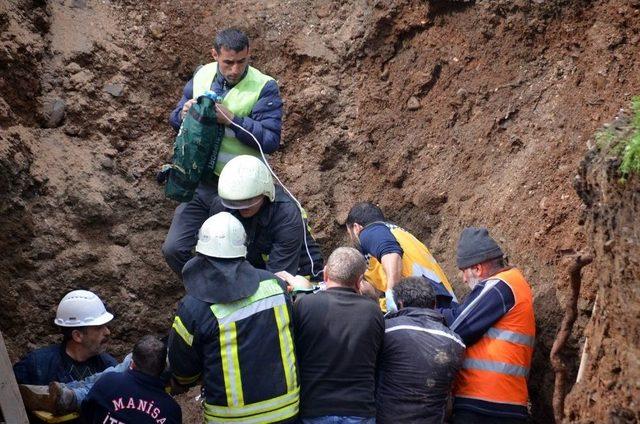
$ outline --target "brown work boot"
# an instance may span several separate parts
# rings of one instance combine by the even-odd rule
[[[32,385],[26,385],[20,384],[19,389],[24,403],[27,410],[32,411],[38,410],[53,413],[55,413],[55,406],[56,400],[50,395],[48,386]]]
[[[60,415],[76,411],[75,393],[61,383],[57,382],[51,382],[48,387],[49,395],[53,399],[55,412],[58,415]]]

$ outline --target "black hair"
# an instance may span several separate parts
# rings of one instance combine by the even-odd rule
[[[249,47],[249,40],[246,34],[240,30],[235,28],[228,28],[217,33],[214,42],[214,48],[218,54],[223,47],[228,50],[232,50],[236,52],[240,52]]]
[[[72,336],[74,330],[77,330],[85,334],[86,334],[87,328],[86,326],[80,326],[78,327],[61,327],[61,332],[63,336],[63,342],[67,342],[71,341],[73,337]]]
[[[435,290],[428,281],[421,277],[412,276],[401,279],[393,288],[393,293],[396,303],[401,303],[403,308],[408,307],[414,307],[430,309],[434,308],[436,301],[436,297]]]
[[[156,337],[151,335],[145,335],[134,345],[132,356],[133,361],[137,370],[152,376],[158,376],[165,370],[167,351],[167,346],[160,340]]]
[[[350,226],[356,223],[360,225],[365,226],[373,222],[380,221],[384,221],[385,219],[383,212],[378,206],[370,202],[360,202],[353,206],[349,212],[346,221],[346,225]]]

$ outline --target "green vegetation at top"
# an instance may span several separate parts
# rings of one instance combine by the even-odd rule
[[[640,96],[637,96],[632,99],[631,106],[631,118],[627,128],[623,132],[622,136],[618,135],[611,127],[598,131],[595,136],[597,147],[601,150],[608,149],[610,153],[621,158],[619,170],[621,174],[621,181],[625,182],[628,177],[633,173],[640,174]]]
[[[620,166],[620,170],[624,178],[625,178],[632,173],[640,174],[640,96],[633,98],[632,105],[631,134],[622,153],[622,162]]]

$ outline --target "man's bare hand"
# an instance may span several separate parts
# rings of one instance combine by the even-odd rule
[[[275,272],[275,275],[282,279],[290,286],[295,290],[305,290],[313,288],[311,282],[304,277],[300,275],[294,276],[286,271]]]
[[[235,115],[230,111],[223,105],[219,103],[216,103],[217,115],[216,113],[218,123],[229,126]]]
[[[276,272],[275,275],[280,278],[286,282],[293,278],[293,275],[288,272],[283,270],[283,271]]]
[[[197,102],[197,100],[195,99],[190,99],[192,100],[188,100],[184,105],[180,113],[180,114],[181,119],[185,119],[184,118],[191,107],[191,106]]]

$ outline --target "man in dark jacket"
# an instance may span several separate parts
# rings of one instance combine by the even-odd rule
[[[256,141],[265,154],[273,153],[280,145],[282,103],[277,83],[273,78],[262,73],[249,65],[250,57],[249,40],[244,33],[236,29],[225,29],[217,34],[211,53],[214,61],[200,68],[189,82],[185,85],[182,98],[170,116],[170,124],[178,132],[184,117],[197,98],[210,89],[224,99],[216,105],[218,123],[225,125],[225,132],[217,159],[214,174],[218,176],[228,161],[236,156],[244,154],[261,156]],[[217,191],[217,186],[214,182],[199,185],[192,200],[181,204],[177,207],[162,249],[168,265],[179,275],[186,260],[182,254],[185,244],[190,248],[195,245],[197,232],[202,224],[209,216],[209,209]]]
[[[433,287],[423,281],[421,277],[406,277],[393,287],[393,294],[399,311],[385,315],[385,334],[383,347],[379,362],[376,396],[378,423],[428,423],[439,424],[444,422],[446,407],[455,377],[462,364],[465,346],[460,338],[444,324],[444,317],[433,309],[436,303],[436,297]]]
[[[152,336],[144,336],[134,346],[130,368],[124,372],[112,372],[104,374],[93,386],[81,407],[80,421],[85,424],[122,423],[143,423],[155,424],[159,422],[167,424],[178,424],[182,422],[182,416],[180,407],[177,403],[164,389],[164,383],[160,376],[165,367],[167,349],[163,342]]]
[[[37,409],[54,410],[62,406],[54,404],[58,399],[49,396],[46,386],[53,382],[65,383],[83,379],[117,364],[116,360],[105,352],[108,344],[110,332],[107,325],[114,317],[108,312],[100,298],[92,292],[84,290],[74,290],[65,295],[58,306],[54,323],[62,329],[63,343],[38,349],[28,354],[13,366],[13,369],[27,409],[33,410]],[[65,399],[66,403],[79,406],[75,399]]]
[[[299,381],[292,334],[291,303],[285,283],[270,272],[254,268],[246,259],[246,235],[241,223],[229,213],[221,212],[208,219],[201,228],[196,249],[197,255],[184,266],[183,276],[186,292],[176,314],[169,340],[169,360],[174,379],[179,385],[190,386],[202,379],[204,387],[204,417],[206,422],[229,422],[246,423],[289,422],[295,420],[299,409]]]
[[[300,297],[294,305],[295,342],[301,373],[301,420],[305,424],[344,423],[375,423],[375,369],[384,334],[384,323],[382,314],[376,302],[358,293],[366,267],[366,262],[358,250],[348,247],[340,247],[331,254],[324,271],[325,282],[328,289]]]
[[[306,212],[278,185],[274,184],[270,171],[264,163],[255,157],[244,155],[231,159],[221,174],[218,185],[220,195],[212,201],[211,215],[225,211],[232,213],[243,225],[247,234],[247,260],[255,267],[268,270],[273,273],[286,271],[294,275],[299,274],[314,280],[321,274],[323,262],[320,250],[306,224]],[[190,259],[194,242],[189,244],[185,241],[173,257],[172,262],[183,263]],[[183,265],[176,265],[174,269],[181,269]]]

